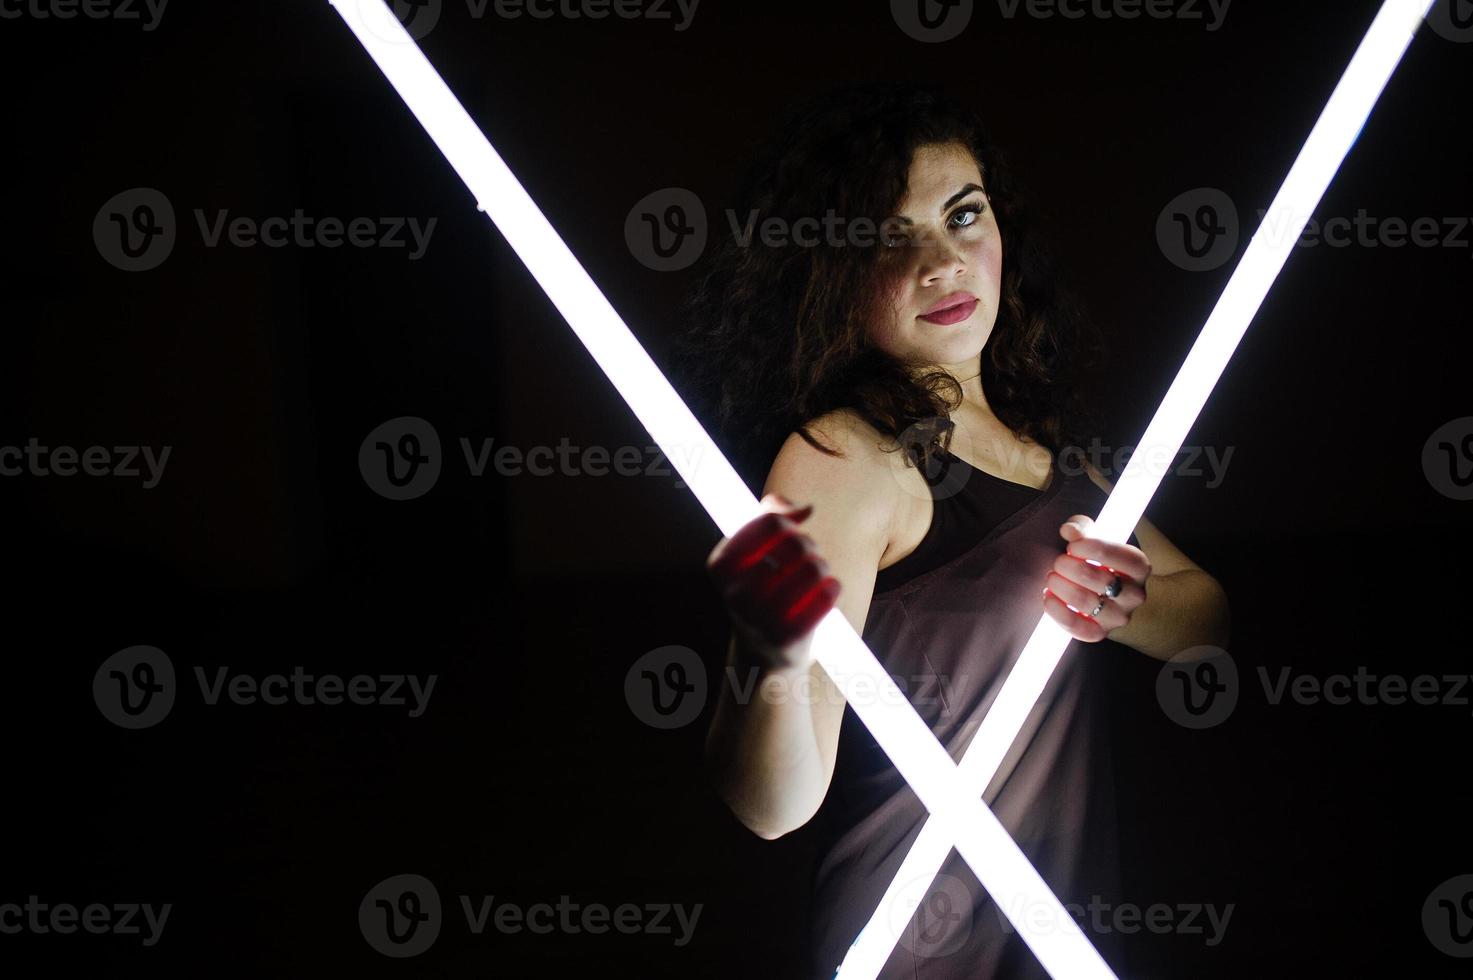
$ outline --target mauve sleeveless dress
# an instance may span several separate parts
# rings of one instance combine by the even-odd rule
[[[916,551],[880,572],[862,636],[954,759],[958,761],[1040,616],[1046,574],[1066,546],[1058,527],[1072,514],[1098,515],[1106,496],[1079,468],[1063,466],[1055,453],[1050,483],[1040,491],[977,470],[945,452],[925,477],[935,503],[931,526]],[[1070,644],[1043,697],[983,797],[1038,870],[1108,962],[1120,963],[1113,933],[1090,929],[1086,911],[1095,895],[1113,905],[1120,901],[1114,790],[1107,739],[1106,671],[1128,650],[1108,640]],[[821,848],[814,869],[810,928],[813,977],[829,979],[875,908],[920,830],[926,811],[854,714],[845,706],[832,785],[818,815]],[[925,980],[1048,976],[954,849],[916,908],[880,977]]]

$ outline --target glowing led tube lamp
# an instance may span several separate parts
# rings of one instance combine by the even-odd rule
[[[487,213],[726,537],[761,512],[760,505],[398,21],[381,0],[331,0],[340,15]],[[837,608],[823,619],[814,633],[813,653],[934,819],[924,828],[956,848],[1052,978],[1114,978],[1110,970],[1002,826],[950,758]],[[1206,397],[1184,389],[1214,383],[1285,256],[1259,260],[1266,271],[1257,295],[1239,299],[1232,311],[1243,318],[1237,329],[1214,329],[1211,318],[1191,355],[1204,363],[1185,385],[1181,376],[1167,396],[1191,414],[1173,440],[1177,446]],[[1137,521],[1161,476],[1141,476],[1138,452],[1101,514],[1095,534],[1118,541]],[[1003,693],[1024,706],[1011,731],[1003,731],[1011,721],[994,707],[996,740],[1007,748],[1037,696],[1027,697],[1024,672],[1015,668]],[[1355,134],[1348,134],[1312,199],[1305,190],[1298,232]],[[1049,655],[1036,634],[1029,644],[1045,682],[1060,654]],[[1159,413],[1146,434],[1169,446],[1174,426]],[[1389,19],[1387,10],[1430,6],[1389,0],[1371,31]],[[1404,25],[1405,36],[1379,78],[1382,85],[1413,31]],[[1255,252],[1252,246],[1232,279],[1236,283]],[[1375,98],[1374,92],[1356,119],[1357,132]],[[1127,483],[1139,484],[1132,494],[1121,495]],[[1058,630],[1059,652],[1068,636]],[[1332,114],[1328,107],[1315,133]],[[1227,293],[1212,318],[1223,312]],[[1047,914],[1024,916],[1024,908]],[[1339,116],[1355,116],[1350,105]]]
[[[1387,0],[1370,26],[1165,397],[1112,490],[1090,535],[1118,543],[1128,539],[1230,358],[1363,125],[1431,5],[1431,0]],[[964,754],[959,770],[967,792],[975,797],[983,795],[1073,637],[1045,614],[1034,630]],[[838,972],[839,980],[873,980],[890,956],[905,921],[891,913],[894,905],[920,879],[930,882],[940,870],[954,842],[935,820],[926,823],[866,927],[852,946]]]

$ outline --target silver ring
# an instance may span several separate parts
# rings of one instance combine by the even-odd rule
[[[1121,577],[1116,574],[1107,586],[1104,595],[1111,598],[1117,597],[1121,594],[1123,583]]]
[[[1098,595],[1099,602],[1089,614],[1091,618],[1098,616],[1104,608],[1107,597],[1103,594]]]

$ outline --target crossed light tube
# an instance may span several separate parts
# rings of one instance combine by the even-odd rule
[[[853,945],[840,970],[845,980],[877,976],[898,938],[883,913],[907,881],[937,871],[954,845],[993,900],[1053,978],[1112,978],[1113,973],[980,797],[1072,638],[1045,616],[1034,631],[958,767],[836,606],[814,630],[812,653],[931,815],[875,917]],[[761,506],[383,0],[329,0],[542,288],[726,537],[762,512]],[[1273,203],[1274,222],[1264,220],[1095,523],[1094,537],[1126,541],[1256,311],[1433,0],[1386,0]]]

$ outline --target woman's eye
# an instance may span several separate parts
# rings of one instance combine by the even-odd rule
[[[985,205],[973,205],[958,210],[952,217],[953,227],[964,227],[972,225],[977,221],[984,209]]]

